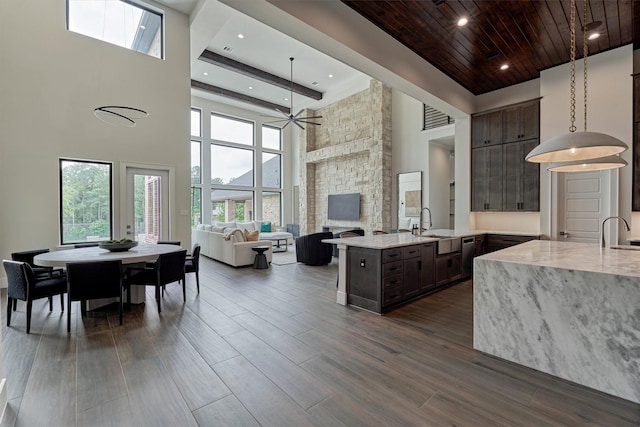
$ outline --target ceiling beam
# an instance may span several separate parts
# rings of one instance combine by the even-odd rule
[[[191,88],[202,90],[209,93],[220,96],[251,104],[271,110],[275,110],[277,109],[286,114],[290,114],[290,108],[273,103],[237,92],[225,89],[192,79],[191,84]]]
[[[322,100],[323,93],[296,83],[292,83],[291,80],[285,79],[248,65],[223,56],[211,51],[205,49],[199,57],[200,60],[223,68],[267,83],[287,90],[291,90],[296,93],[315,100]]]

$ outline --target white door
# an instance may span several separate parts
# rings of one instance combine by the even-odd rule
[[[558,174],[558,238],[576,242],[595,243],[599,242],[601,220],[605,218],[608,198],[603,190],[603,181],[601,172],[583,172],[581,173],[566,173]]]
[[[126,237],[142,244],[152,244],[160,240],[170,240],[169,229],[169,171],[165,170],[126,166],[126,193],[125,214],[123,220]]]

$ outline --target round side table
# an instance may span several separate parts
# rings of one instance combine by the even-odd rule
[[[253,267],[255,269],[268,269],[269,265],[265,254],[263,253],[269,250],[270,246],[255,246],[251,248],[256,253],[254,262]]]

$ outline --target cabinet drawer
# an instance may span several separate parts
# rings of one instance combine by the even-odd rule
[[[401,260],[398,260],[400,261],[385,263],[387,264],[383,264],[382,268],[382,272],[383,278],[385,278],[394,275],[401,275],[403,271],[403,265]]]
[[[402,248],[394,248],[392,249],[387,249],[382,251],[382,263],[386,263],[394,261],[398,261],[402,259]]]
[[[383,305],[388,305],[402,300],[403,296],[402,291],[402,276],[400,275],[395,277],[391,277],[384,280],[383,293]],[[387,280],[389,284],[387,287]]]
[[[402,255],[403,259],[406,259],[415,257],[419,257],[421,254],[421,246],[419,245],[412,245],[414,246],[403,247],[402,250]]]

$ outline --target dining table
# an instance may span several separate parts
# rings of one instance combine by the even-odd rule
[[[125,269],[129,266],[156,260],[159,255],[183,250],[182,246],[165,244],[145,244],[139,245],[124,251],[111,251],[98,247],[88,247],[69,249],[64,249],[43,253],[34,257],[34,264],[41,266],[54,267],[60,267],[64,268],[68,263],[81,262],[93,262],[98,261],[121,260]],[[145,287],[133,285],[131,288],[131,303],[138,304],[145,302]],[[108,304],[112,300],[106,301],[96,300],[96,302],[91,302],[87,309],[93,309]]]

